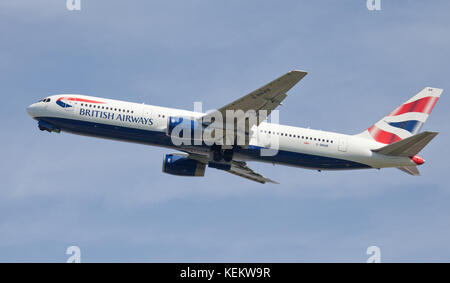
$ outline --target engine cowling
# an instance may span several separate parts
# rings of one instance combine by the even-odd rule
[[[188,158],[184,156],[176,154],[165,154],[164,156],[162,170],[165,173],[181,176],[204,176],[205,172],[206,166],[205,164],[193,159]]]
[[[223,140],[221,128],[218,133],[214,127],[205,127],[202,123],[197,120],[192,119],[183,117],[170,116],[167,121],[166,134],[171,137],[173,142],[179,144],[183,143],[191,144],[198,141],[204,142],[209,144],[218,143],[222,144]]]
[[[177,138],[189,138],[187,139],[201,138],[201,134],[203,130],[203,126],[197,121],[191,119],[180,117],[176,117],[172,116],[168,118],[167,123],[166,133],[168,136],[172,136],[172,134]],[[198,137],[195,136],[198,135]]]

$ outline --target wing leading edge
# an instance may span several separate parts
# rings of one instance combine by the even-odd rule
[[[226,172],[228,172],[235,175],[263,184],[267,182],[270,183],[277,184],[279,183],[263,176],[263,175],[257,173],[247,166],[246,162],[240,161],[232,161],[231,166],[231,168]]]
[[[186,158],[192,159],[204,164],[211,168],[215,168],[247,179],[263,184],[268,183],[279,184],[276,181],[269,179],[249,168],[246,162],[233,160],[229,164],[223,163],[214,163],[209,161],[209,157],[194,153],[185,152],[181,153],[175,153]]]
[[[265,120],[266,120],[273,110],[276,109],[287,96],[286,92],[287,92],[305,76],[307,75],[307,72],[303,71],[294,70],[280,77],[250,93],[216,110],[201,117],[203,125],[207,125],[206,121],[212,121],[217,114],[221,115],[223,122],[223,136],[226,136],[227,111],[231,111],[233,116],[233,123],[240,119],[246,119],[247,123],[245,133],[248,138],[249,131],[254,125],[258,125]],[[249,116],[251,116],[257,119],[249,119]],[[235,124],[233,127],[236,131],[237,127]]]
[[[252,92],[236,100],[223,107],[219,108],[217,111],[221,112],[222,116],[226,117],[226,110],[232,110],[236,111],[241,110],[244,112],[251,110],[259,111],[260,110],[267,110],[269,115],[271,111],[278,107],[285,98],[287,92],[305,76],[308,74],[305,71],[293,70]]]

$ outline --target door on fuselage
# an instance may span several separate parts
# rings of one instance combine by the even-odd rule
[[[340,137],[339,139],[338,150],[344,152],[348,151],[347,150],[347,137]]]

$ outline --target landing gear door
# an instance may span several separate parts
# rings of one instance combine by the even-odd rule
[[[338,150],[344,152],[348,151],[347,150],[347,137],[340,137],[339,139]]]

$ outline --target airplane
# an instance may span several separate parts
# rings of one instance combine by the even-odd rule
[[[164,173],[181,176],[204,176],[206,167],[218,169],[260,183],[278,183],[250,169],[247,162],[255,161],[318,170],[337,170],[397,168],[411,175],[420,175],[418,167],[426,161],[417,154],[439,133],[429,131],[419,132],[442,93],[442,89],[430,87],[425,88],[377,122],[360,133],[352,135],[284,125],[268,122],[268,117],[285,99],[289,90],[308,74],[304,71],[293,70],[252,92],[214,111],[206,113],[122,101],[76,94],[63,94],[51,95],[27,107],[26,112],[38,122],[40,131],[69,133],[162,147],[177,151],[164,155],[162,169]],[[179,144],[173,137],[177,127],[188,133],[194,130],[206,133],[209,127],[218,135],[210,135],[209,143],[203,142]],[[219,122],[213,126],[216,114],[229,115],[230,111],[242,113],[251,113],[253,119],[241,114],[236,119]],[[223,143],[223,137],[231,132],[245,137],[239,145],[235,140],[231,143]],[[263,151],[276,146],[275,154],[262,154]],[[239,119],[244,119],[247,124],[241,129],[236,124]],[[203,139],[199,137],[186,137],[191,140],[196,138]]]

